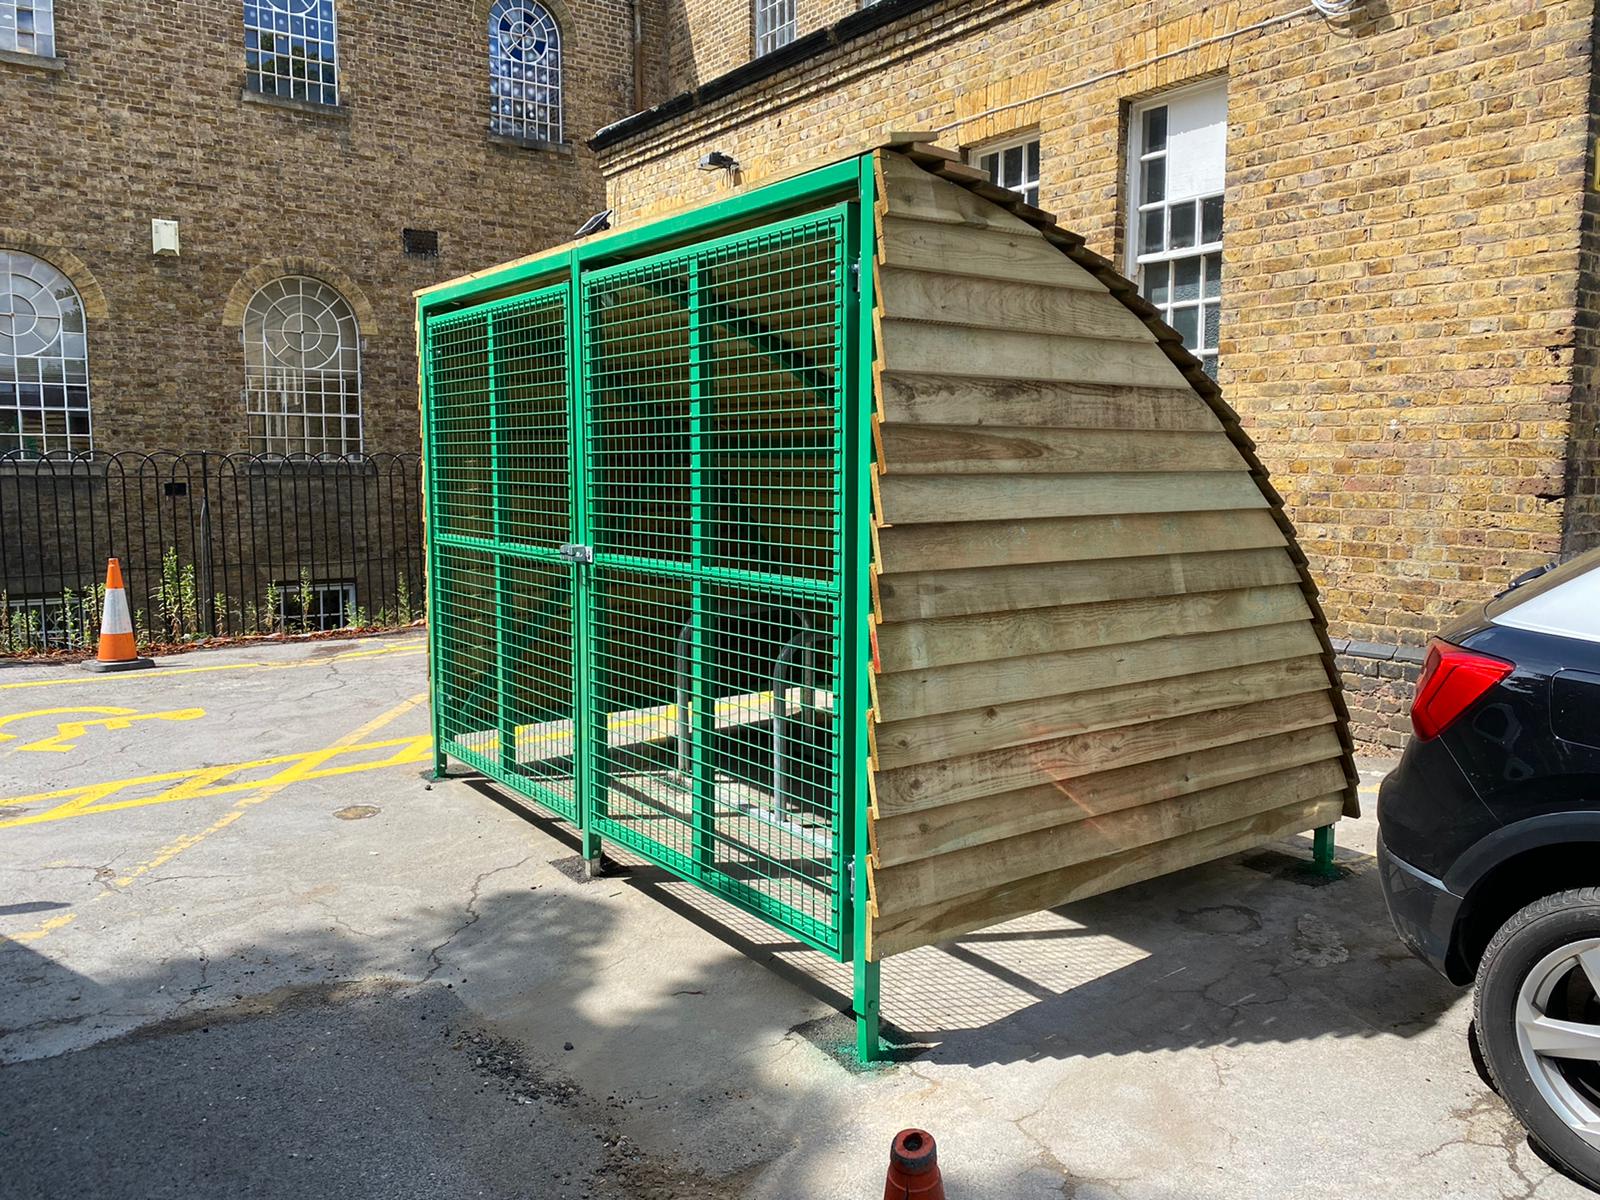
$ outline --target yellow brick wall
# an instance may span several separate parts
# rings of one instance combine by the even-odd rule
[[[666,74],[649,100],[653,103],[693,88],[754,58],[754,0],[659,0],[655,6],[660,40],[652,49],[666,65]],[[797,38],[838,20],[861,7],[858,0],[794,0]]]
[[[1462,605],[1558,551],[1562,538],[1589,116],[1592,1],[1372,0],[1364,17],[1337,27],[1285,0],[972,0],[935,6],[851,45],[633,137],[601,153],[611,201],[624,221],[716,195],[729,181],[694,170],[695,159],[712,147],[734,155],[748,180],[847,152],[887,130],[939,129],[951,148],[1036,128],[1042,140],[1042,203],[1112,260],[1123,263],[1124,123],[1129,102],[1174,85],[1225,74],[1230,102],[1221,383],[1287,498],[1322,588],[1335,637],[1416,646]],[[1574,451],[1600,454],[1592,435]]]

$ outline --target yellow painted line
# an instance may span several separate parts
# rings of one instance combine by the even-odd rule
[[[1,799],[0,807],[19,807],[56,802],[44,811],[0,821],[0,829],[101,814],[164,803],[232,795],[288,782],[327,778],[423,761],[431,755],[432,739],[427,734],[365,743],[338,743],[322,749],[217,766],[153,774]],[[175,785],[150,794],[112,801],[116,794],[163,782]],[[281,768],[267,778],[223,781],[235,776],[274,767]],[[375,760],[329,764],[386,750],[384,757]]]
[[[0,727],[22,721],[53,716],[81,716],[86,715],[109,716],[127,716],[136,713],[136,709],[106,706],[57,707],[21,712],[0,717]],[[19,735],[0,731],[0,741],[16,740]]]
[[[253,793],[238,799],[230,810],[204,829],[177,839],[164,846],[151,858],[132,867],[105,890],[90,898],[89,904],[126,888],[142,876],[158,868],[239,820],[249,809],[266,801],[293,784],[314,777],[312,762],[321,762],[360,743],[364,739],[426,702],[426,693],[419,693],[372,719],[322,750],[299,756],[301,765],[276,775],[270,780],[255,786]],[[37,941],[74,921],[78,915],[75,911],[55,916],[34,929],[10,935],[0,934],[0,943]]]
[[[406,656],[426,654],[426,646],[418,643],[407,643],[400,646],[348,652],[332,656],[308,658],[286,663],[250,662],[117,673],[59,677],[0,684],[0,690],[88,684],[135,680],[152,681],[190,674],[248,670],[276,671],[297,669],[357,659],[396,655]]]
[[[24,943],[36,941],[69,924],[75,920],[77,915],[75,912],[69,912],[49,919],[33,929],[8,935],[0,933],[0,944],[9,941]]]
[[[91,729],[120,730],[130,728],[134,722],[157,720],[177,722],[195,720],[205,716],[205,710],[198,708],[189,708],[139,714],[129,709],[128,714],[92,720],[67,721],[58,724],[57,732],[37,741],[15,747],[13,752],[47,752],[66,753],[76,748],[76,740],[82,737]]]

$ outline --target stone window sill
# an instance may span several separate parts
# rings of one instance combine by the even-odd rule
[[[241,100],[245,103],[281,108],[306,114],[335,119],[348,119],[349,109],[345,104],[333,105],[281,96],[256,91],[247,87],[241,90]]]
[[[573,146],[569,143],[560,143],[490,132],[487,137],[490,144],[512,148],[532,150],[570,156],[574,154]]]
[[[67,61],[64,57],[58,56],[53,57],[18,51],[0,50],[0,63],[46,71],[58,72],[66,70]]]

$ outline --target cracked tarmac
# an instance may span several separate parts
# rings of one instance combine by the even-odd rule
[[[1311,887],[1297,869],[1310,850],[1304,838],[899,957],[884,965],[884,1015],[919,1048],[909,1060],[863,1071],[847,1061],[849,972],[646,866],[591,882],[570,869],[576,843],[557,823],[527,817],[470,778],[430,784],[417,761],[288,783],[266,794],[205,795],[0,829],[0,1197],[227,1196],[788,1198],[880,1195],[888,1139],[906,1125],[934,1131],[951,1197],[1191,1200],[1328,1196],[1570,1199],[1588,1194],[1550,1170],[1472,1069],[1466,1044],[1467,998],[1408,957],[1389,931],[1371,862],[1372,820],[1340,825],[1342,880]],[[426,685],[415,635],[353,643],[241,648],[169,659],[157,671],[73,684],[74,668],[0,668],[0,716],[57,706],[202,707],[204,718],[89,733],[71,753],[27,753],[0,742],[0,821],[40,809],[16,798],[82,784],[313,751],[394,710]],[[398,713],[369,738],[402,739],[427,732],[425,705]],[[267,663],[265,668],[180,674],[182,667]]]

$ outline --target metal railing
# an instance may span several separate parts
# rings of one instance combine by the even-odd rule
[[[147,646],[245,635],[404,625],[423,615],[423,512],[419,455],[373,454],[337,458],[285,457],[195,452],[0,455],[0,653],[92,646],[100,615],[106,559],[120,558],[139,642]]]

